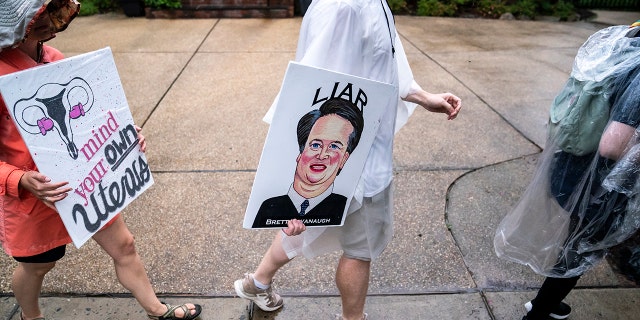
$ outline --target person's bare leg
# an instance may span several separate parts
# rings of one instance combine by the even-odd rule
[[[344,320],[360,320],[363,318],[365,302],[368,289],[370,268],[370,261],[366,261],[354,259],[343,256],[340,259],[336,272],[336,283],[341,296],[342,304],[342,315]]]
[[[162,315],[167,311],[167,307],[161,303],[155,294],[140,257],[135,248],[133,236],[124,222],[122,216],[118,216],[113,224],[106,228],[101,230],[94,234],[93,239],[113,258],[116,274],[119,281],[131,293],[146,312],[151,315]],[[179,307],[176,311],[176,317],[184,317],[184,312]],[[186,304],[190,310],[195,310],[194,304]]]
[[[279,230],[273,240],[271,245],[263,257],[257,268],[253,274],[254,279],[266,285],[270,284],[278,270],[292,260],[287,257],[287,256],[282,246],[282,234]]]
[[[17,302],[20,306],[22,310],[22,314],[25,319],[31,319],[41,317],[43,316],[39,307],[39,297],[45,275],[55,266],[56,262],[44,263],[26,263],[20,262],[14,272],[12,278],[12,288]]]

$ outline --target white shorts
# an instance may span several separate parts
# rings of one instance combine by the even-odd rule
[[[366,261],[370,261],[377,258],[391,241],[393,234],[393,192],[391,183],[387,188],[372,197],[364,197],[361,207],[355,200],[351,202],[349,213],[345,219],[344,225],[340,227],[317,227],[309,228],[300,235],[291,237],[283,234],[283,248],[290,259],[302,254],[308,258],[314,257],[326,253],[342,250],[345,257]],[[355,212],[350,209],[354,206],[360,206]]]

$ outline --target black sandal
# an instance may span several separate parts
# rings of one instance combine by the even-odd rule
[[[195,313],[191,314],[191,309],[188,308],[186,304],[184,304],[177,306],[172,306],[164,302],[160,302],[167,306],[168,310],[163,315],[157,316],[148,315],[148,319],[159,320],[192,320],[197,318],[200,314],[202,310],[201,306],[197,304],[194,304],[195,308]],[[177,317],[174,310],[181,309],[185,312],[183,317]]]

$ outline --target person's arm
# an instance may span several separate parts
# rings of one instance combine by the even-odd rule
[[[0,195],[4,195],[16,198],[20,198],[21,191],[26,190],[42,201],[48,206],[55,209],[54,203],[65,198],[72,189],[68,187],[63,188],[68,182],[51,183],[49,178],[42,174],[36,171],[25,171],[5,162],[0,162]]]
[[[19,184],[24,171],[12,165],[5,162],[0,161],[0,195],[6,195],[15,198],[19,198]]]
[[[629,140],[630,140],[635,132],[635,128],[626,124],[620,122],[612,121],[605,130],[601,137],[598,149],[599,154],[603,157],[617,161],[623,156],[624,152],[628,145]]]
[[[43,174],[37,171],[23,171],[4,162],[0,162],[0,178],[4,185],[4,190],[11,196],[18,198],[21,190],[25,190],[31,193],[48,206],[55,210],[54,203],[67,197],[68,193],[74,189],[67,187],[68,181],[52,183],[50,178]],[[138,133],[138,143],[142,152],[146,152],[146,139],[140,132],[142,129],[136,125],[136,130]]]
[[[414,84],[407,95],[402,99],[405,101],[415,103],[421,106],[431,112],[440,113],[444,113],[448,115],[448,120],[452,120],[455,119],[461,108],[461,99],[450,93],[444,93],[434,94],[427,92],[421,88],[414,82]]]
[[[602,185],[607,191],[614,191],[625,194],[629,196],[638,192],[636,185],[638,175],[637,173],[640,169],[640,145],[635,141],[630,141],[635,138],[635,128],[627,124],[615,121],[611,121],[603,134],[602,134],[598,150],[599,155],[608,159],[614,160],[616,164],[606,176],[603,180]]]
[[[400,38],[396,32],[396,59],[398,67],[399,81],[399,92],[400,96],[403,101],[418,104],[429,111],[439,113],[447,113],[449,121],[455,119],[461,108],[461,99],[450,93],[433,94],[423,90],[419,84],[415,80]],[[407,105],[406,117],[412,114],[414,108]],[[406,120],[405,119],[395,126],[397,131]]]
[[[63,199],[68,195],[68,192],[72,191],[72,188],[66,187],[68,182],[63,182],[51,183],[50,178],[39,172],[35,171],[27,171],[21,176],[19,186],[23,189],[30,192],[39,199],[46,205],[55,210],[55,206],[54,203]]]

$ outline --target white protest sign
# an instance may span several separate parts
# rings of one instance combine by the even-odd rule
[[[396,88],[388,84],[291,62],[287,69],[269,131],[267,135],[243,222],[243,228],[277,228],[286,227],[287,221],[294,218],[302,220],[306,226],[338,226],[343,224],[351,199],[354,194],[364,167],[365,162],[379,126],[381,117],[390,102],[397,99]]]
[[[55,204],[65,226],[75,244],[78,248],[138,196],[154,183],[145,156],[140,150],[132,116],[125,96],[110,48],[106,48],[0,77],[0,92],[39,171],[49,177],[52,182],[68,181],[72,190],[67,197]]]

